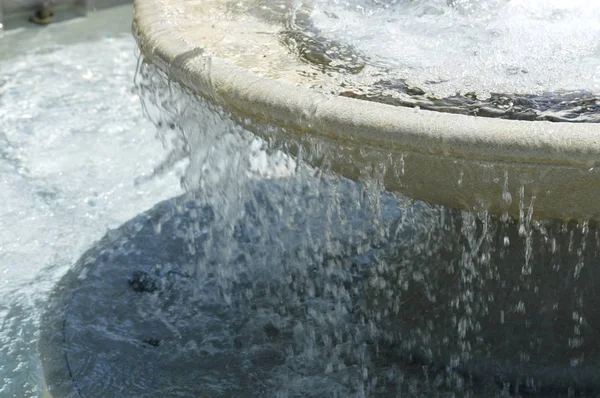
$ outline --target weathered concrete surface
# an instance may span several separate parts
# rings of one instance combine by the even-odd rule
[[[167,72],[171,78],[229,110],[239,120],[253,118],[255,122],[284,127],[287,133],[276,136],[264,133],[265,129],[254,127],[255,131],[277,141],[285,141],[309,150],[314,144],[331,153],[325,155],[334,171],[353,179],[361,179],[369,170],[380,169],[386,189],[431,202],[468,210],[486,210],[498,214],[507,213],[516,218],[525,216],[533,203],[533,218],[600,219],[600,126],[593,124],[575,124],[503,120],[448,114],[398,107],[323,94],[307,87],[306,72],[307,66],[298,61],[278,44],[275,25],[267,25],[242,13],[229,12],[229,2],[213,0],[135,0],[134,33],[145,58]]]

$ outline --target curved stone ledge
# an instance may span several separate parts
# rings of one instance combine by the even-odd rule
[[[209,26],[201,19],[202,5],[216,0],[136,0],[133,30],[145,59],[168,73],[169,77],[228,110],[236,118],[243,120],[249,117],[258,122],[283,127],[286,132],[285,136],[267,138],[301,142],[313,136],[337,151],[332,163],[332,170],[353,179],[359,179],[362,170],[387,159],[392,167],[385,171],[385,185],[386,189],[431,202],[469,210],[485,210],[499,214],[507,212],[514,217],[520,217],[533,202],[535,218],[600,219],[600,207],[596,204],[600,190],[600,127],[595,124],[581,124],[521,121],[482,118],[397,107],[349,98],[327,95],[305,87],[287,75],[283,78],[264,77],[250,70],[263,70],[266,66],[255,67],[219,57],[205,46],[205,42],[213,44],[229,33],[216,24]],[[391,172],[403,168],[403,173]]]

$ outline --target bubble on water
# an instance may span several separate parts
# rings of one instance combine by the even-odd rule
[[[597,67],[600,63],[597,43],[600,36],[600,28],[597,22],[600,11],[598,3],[592,0],[578,0],[567,3],[560,1],[512,1],[496,0],[474,1],[450,1],[432,0],[380,2],[322,0],[317,2],[311,16],[314,23],[322,35],[353,46],[386,67],[389,72],[439,97],[450,97],[458,93],[472,92],[484,98],[492,93],[538,93],[545,91],[588,89],[599,93]]]

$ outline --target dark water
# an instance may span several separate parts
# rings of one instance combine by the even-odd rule
[[[250,184],[240,212],[234,219],[226,219],[203,192],[192,192],[160,204],[126,223],[89,250],[61,282],[42,321],[42,359],[51,364],[50,388],[61,396],[103,397],[118,392],[124,396],[161,396],[262,397],[411,397],[596,396],[598,392],[597,298],[593,295],[598,263],[598,232],[596,226],[554,223],[545,223],[519,233],[519,225],[438,208],[383,194],[377,213],[361,185],[327,178],[307,181],[287,178]]]

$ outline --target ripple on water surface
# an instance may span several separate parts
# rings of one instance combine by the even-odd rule
[[[380,71],[385,70],[393,77],[406,79],[409,83],[439,97],[448,97],[460,93],[474,92],[484,97],[492,93],[512,93],[529,94],[558,91],[590,90],[597,94],[600,90],[600,28],[597,22],[600,15],[600,5],[592,0],[575,0],[567,2],[560,0],[512,0],[403,0],[363,1],[317,0],[311,16],[312,22],[321,35],[352,46],[366,56]]]
[[[36,36],[19,44],[27,51],[0,61],[0,204],[0,340],[0,397],[38,396],[37,322],[48,290],[92,242],[100,238],[106,231],[159,201],[179,193],[179,185],[171,173],[164,178],[142,179],[140,184],[134,184],[135,178],[149,174],[165,155],[165,150],[155,138],[155,129],[144,117],[132,84],[136,61],[134,42],[127,33],[112,37],[107,36],[97,40],[65,45],[40,46]],[[20,33],[6,34],[3,40],[15,40]],[[127,32],[128,23],[123,26],[122,32]],[[55,27],[67,31],[70,27]]]

